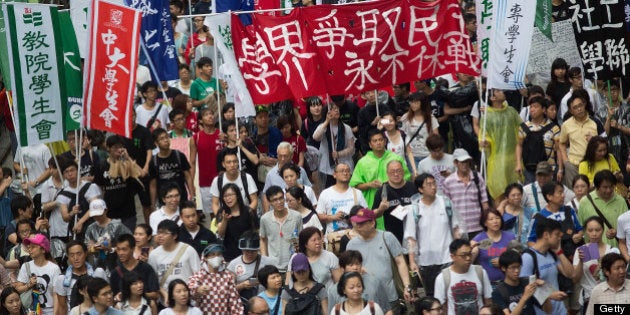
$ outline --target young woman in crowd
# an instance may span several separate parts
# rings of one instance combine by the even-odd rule
[[[313,135],[318,126],[325,121],[327,113],[327,107],[323,106],[322,100],[318,97],[310,97],[305,100],[308,107],[307,116],[304,120],[300,132],[300,134],[305,138],[307,146],[307,150],[320,149],[320,141],[314,140]],[[305,160],[305,166],[310,175],[309,176],[315,190],[319,192],[324,188],[321,186],[318,165],[313,168]]]
[[[323,284],[328,287],[333,285],[338,282],[343,271],[339,267],[339,259],[331,252],[323,249],[323,242],[321,230],[314,227],[308,227],[299,232],[298,241],[299,252],[306,256],[308,260],[312,277],[316,281]],[[298,256],[296,255],[290,259],[288,271],[293,271],[291,262]],[[289,284],[288,276],[285,283]]]
[[[431,315],[442,314],[443,309],[440,301],[432,297],[427,296],[417,300],[414,304],[415,314],[420,315]]]
[[[593,136],[588,142],[584,157],[579,166],[579,173],[587,176],[592,185],[596,173],[602,170],[610,170],[619,180],[623,180],[619,165],[614,156],[608,152],[608,142],[604,137],[598,136]]]
[[[609,252],[619,252],[617,248],[613,248],[602,241],[602,237],[604,229],[604,222],[600,217],[594,216],[587,219],[584,224],[585,232],[589,238],[589,243],[579,247],[573,258],[574,271],[573,278],[574,283],[579,283],[583,291],[581,295],[583,299],[583,308],[586,309],[593,289],[597,284],[606,280],[600,262],[602,257]]]
[[[186,128],[186,114],[182,109],[178,108],[172,110],[169,114],[169,118],[172,123],[172,129],[168,133],[170,140],[170,150],[178,150],[186,156],[186,159],[189,159],[190,152],[189,151],[189,140],[192,135],[192,131]],[[190,99],[188,96],[182,96],[185,98]],[[177,99],[180,95],[179,95],[174,98]]]
[[[347,299],[343,302],[339,303],[334,306],[332,313],[342,315],[383,315],[384,313],[381,307],[373,301],[368,301],[363,299],[363,293],[364,285],[362,277],[359,272],[349,272],[342,275],[338,284],[337,285],[337,291],[339,295]]]
[[[169,307],[159,312],[159,315],[179,315],[183,314],[188,315],[203,315],[202,311],[198,308],[191,305],[191,298],[190,291],[187,285],[183,280],[179,279],[175,279],[169,283],[168,290],[168,305]]]
[[[589,180],[587,176],[582,174],[579,174],[573,179],[572,184],[572,189],[575,195],[575,196],[567,205],[574,209],[577,214],[579,211],[579,207],[581,199],[589,193],[590,189],[590,185]]]
[[[128,272],[122,277],[121,297],[122,295],[121,301],[117,307],[119,309],[124,312],[125,315],[157,315],[157,306],[150,300],[146,299],[144,295],[144,282],[136,272]]]
[[[222,106],[221,112],[223,121],[234,121],[236,116],[235,113],[235,104],[230,102],[228,102]]]
[[[220,196],[222,200],[220,214],[218,221],[217,236],[223,239],[224,251],[224,257],[229,261],[241,255],[242,253],[238,246],[238,241],[241,235],[247,231],[256,228],[255,219],[251,209],[244,203],[241,191],[237,185],[233,183],[228,183],[223,186]]]
[[[551,81],[548,85],[546,91],[546,95],[550,97],[552,101],[556,104],[560,104],[562,99],[569,91],[571,87],[571,84],[569,80],[568,72],[569,66],[565,60],[561,58],[557,58],[552,62],[550,77],[551,75]]]
[[[426,145],[426,140],[431,133],[438,134],[439,122],[432,114],[431,103],[427,95],[423,93],[412,93],[409,97],[409,111],[401,116],[400,120],[402,123],[402,129],[406,134],[408,138],[406,142],[409,147],[414,158],[414,160],[410,162],[417,166],[420,161],[429,155],[429,151]]]
[[[503,223],[503,218],[500,212],[494,209],[482,212],[481,221],[484,231],[475,236],[471,242],[473,261],[478,258],[480,264],[486,271],[490,280],[493,284],[504,279],[504,275],[499,267],[499,257],[507,248],[509,242],[515,239],[514,233],[507,231],[502,231]]]
[[[378,128],[382,130],[387,140],[387,150],[392,152],[407,160],[410,165],[410,170],[412,170],[414,175],[417,175],[416,163],[414,166],[415,159],[409,146],[407,146],[411,136],[397,128],[397,122],[393,113],[389,112],[381,115],[382,117],[378,124]]]
[[[20,295],[16,289],[12,287],[7,287],[2,290],[0,297],[0,315],[20,315],[33,314],[29,311],[23,307],[20,299]]]
[[[161,186],[159,190],[159,196],[162,206],[156,211],[152,212],[149,219],[151,228],[153,229],[154,233],[157,233],[158,224],[165,219],[172,220],[178,223],[181,221],[181,217],[180,213],[179,204],[182,196],[180,194],[179,188],[177,184],[173,182],[168,182]]]
[[[152,241],[153,229],[147,224],[144,223],[136,225],[134,231],[133,231],[136,244],[133,254],[135,258],[142,261],[147,262],[149,254],[153,249]]]
[[[87,288],[89,282],[93,278],[87,275],[83,275],[78,278],[72,290],[70,301],[70,305],[71,309],[68,315],[82,315],[89,310],[92,306],[92,302],[88,295]]]
[[[536,212],[534,208],[522,206],[523,186],[517,183],[514,183],[507,186],[504,195],[507,197],[498,205],[497,210],[502,214],[503,222],[504,222],[503,229],[505,231],[509,231],[515,235],[517,241],[526,246],[531,219]]]
[[[314,207],[311,202],[306,195],[303,189],[298,186],[293,186],[286,190],[285,198],[288,208],[296,211],[300,213],[302,217],[303,228],[311,227],[311,226],[315,227],[321,231],[323,228],[318,218]]]
[[[311,203],[314,209],[317,207],[317,198],[313,189],[309,186],[303,185],[298,183],[301,173],[300,167],[293,163],[287,163],[279,170],[282,178],[283,178],[286,185],[286,189],[293,187],[298,187],[302,189],[307,197]]]
[[[290,263],[292,285],[287,285],[281,296],[284,310],[286,310],[286,304],[293,299],[299,298],[301,295],[308,294],[312,294],[318,296],[318,302],[322,310],[322,314],[326,314],[328,310],[328,303],[326,290],[324,285],[314,280],[313,270],[312,270],[308,259],[306,255],[302,253],[298,253],[293,256]]]
[[[192,111],[193,106],[193,102],[189,95],[184,94],[180,94],[174,98],[173,103],[173,111],[178,110],[183,111],[184,115],[184,125],[185,129],[193,133],[199,131],[199,129],[197,113]],[[187,137],[191,137],[191,135]]]
[[[53,315],[53,288],[50,279],[56,279],[61,273],[60,268],[55,264],[50,252],[50,243],[46,236],[42,234],[37,234],[27,238],[24,242],[28,248],[29,253],[32,260],[21,265],[17,280],[14,286],[19,292],[25,292],[29,290],[38,290],[40,295],[38,299],[33,299],[34,306],[33,309],[40,309],[42,315]]]

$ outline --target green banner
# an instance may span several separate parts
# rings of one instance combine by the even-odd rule
[[[553,41],[552,34],[552,0],[537,0],[536,12],[535,21],[535,25],[549,40]]]
[[[11,82],[10,70],[9,69],[8,49],[6,36],[5,21],[2,10],[0,8],[0,74],[7,90],[10,90]],[[23,0],[16,0],[10,2],[26,2]],[[0,5],[9,1],[0,0]]]
[[[61,30],[65,30],[61,34],[61,38],[63,49],[65,78],[66,82],[66,91],[67,101],[66,112],[64,116],[66,130],[76,130],[80,128],[80,123],[83,103],[82,90],[83,85],[82,81],[81,64],[77,40],[70,16],[70,10],[65,10],[58,13]]]

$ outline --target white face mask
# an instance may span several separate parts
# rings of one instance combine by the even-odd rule
[[[221,256],[217,256],[209,259],[207,259],[208,266],[209,265],[214,269],[218,269],[221,265],[223,262],[224,258]]]

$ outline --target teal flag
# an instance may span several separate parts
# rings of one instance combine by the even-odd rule
[[[549,40],[553,41],[552,34],[552,26],[551,28],[552,20],[552,0],[537,0],[536,12],[535,19],[535,25]]]
[[[81,62],[77,40],[70,16],[70,10],[60,11],[58,15],[61,29],[64,30],[61,34],[61,39],[63,48],[63,59],[66,84],[65,83],[67,100],[66,112],[64,115],[66,130],[76,130],[80,128],[80,123],[83,103],[82,90],[83,85],[82,81]]]

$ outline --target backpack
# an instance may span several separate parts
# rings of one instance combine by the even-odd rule
[[[555,123],[549,123],[537,131],[531,131],[529,127],[525,123],[521,123],[521,128],[526,134],[522,144],[522,158],[525,169],[534,172],[539,162],[548,160],[549,156],[547,154],[544,141],[544,134],[551,130],[555,125]]]
[[[301,294],[293,288],[284,287],[286,291],[291,297],[284,309],[286,315],[322,315],[321,302],[317,295],[320,290],[324,288],[324,285],[320,283],[316,283],[307,293]]]
[[[441,272],[441,273],[443,277],[445,290],[447,291],[450,283],[451,282],[451,278],[450,267],[445,267]],[[480,292],[483,296],[484,289],[483,272],[483,267],[479,265],[472,265],[470,266],[474,268],[478,278],[481,284],[482,288]],[[448,297],[448,295],[446,291],[444,296]]]
[[[559,270],[557,278],[559,288],[558,289],[570,295],[573,291],[573,283],[572,279],[565,277]],[[535,252],[530,248],[526,248],[523,253],[527,253],[532,256],[533,262],[534,273],[539,280],[540,278],[540,273],[537,260],[537,256]],[[551,255],[554,261],[558,261],[557,255],[552,251],[548,251]]]
[[[79,218],[83,216],[89,209],[89,201],[84,197],[89,188],[91,187],[92,183],[88,182],[80,189],[78,193],[79,197],[78,201],[79,201],[80,212],[78,215]],[[62,189],[57,195],[62,195],[70,199],[70,203],[68,205],[68,212],[72,209],[76,203],[76,198],[77,194],[66,190],[67,189]],[[74,226],[74,220],[70,220],[68,228],[68,236],[71,236],[72,230]],[[89,224],[89,221],[84,224],[82,233],[86,231],[85,230]]]
[[[448,217],[449,224],[451,231],[451,235],[452,233],[452,228],[453,230],[452,221],[453,213],[451,200],[449,198],[442,196],[440,196],[442,199],[444,203],[445,207],[445,211]],[[416,225],[417,224],[421,216],[419,213],[418,208],[419,207],[416,206],[412,207],[413,211],[413,214]],[[419,198],[416,202],[420,202]]]

